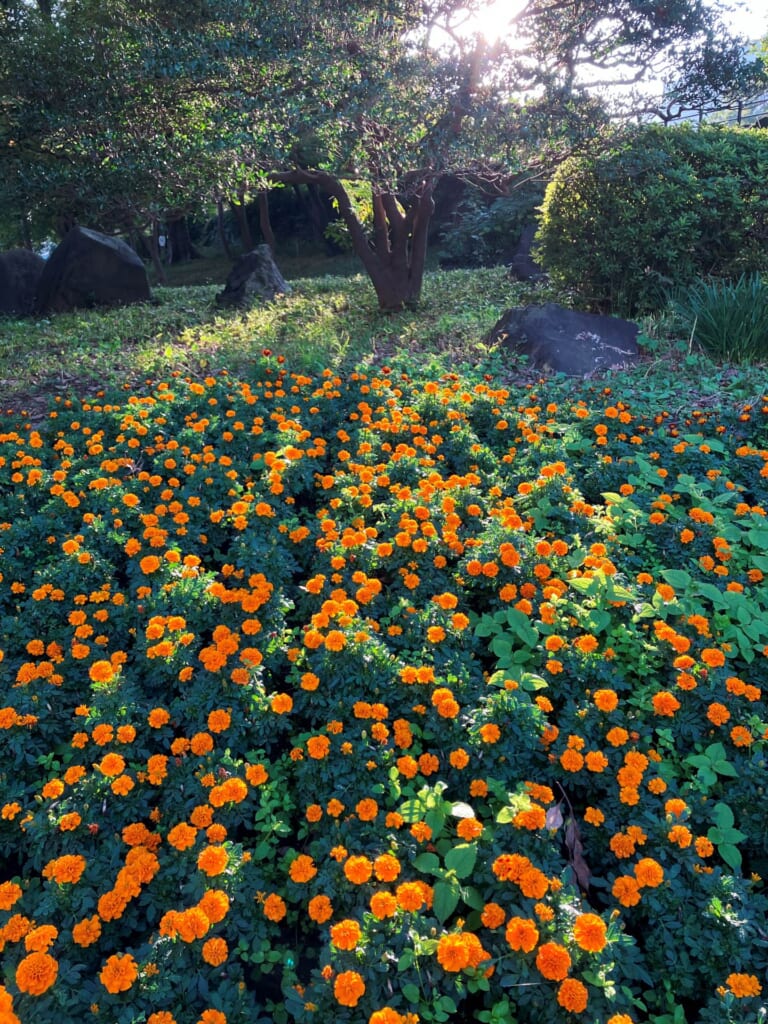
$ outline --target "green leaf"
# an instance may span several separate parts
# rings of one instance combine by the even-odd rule
[[[450,880],[444,880],[436,883],[434,887],[433,909],[436,916],[441,924],[445,922],[450,915],[454,912],[458,904],[460,895],[460,888],[457,882]]]
[[[413,798],[406,801],[400,808],[399,812],[407,824],[412,824],[423,819],[426,808],[422,800],[418,798]]]
[[[445,865],[447,869],[453,871],[459,879],[466,878],[470,876],[474,868],[477,857],[477,845],[463,844],[458,846],[451,848],[445,856]]]
[[[722,859],[735,871],[741,867],[742,861],[742,856],[740,851],[734,846],[726,843],[718,846],[718,851]]]
[[[419,986],[410,982],[409,984],[403,985],[400,991],[406,1002],[412,1005],[418,1005],[421,997],[421,992]]]
[[[713,819],[716,825],[720,828],[729,828],[733,827],[735,820],[732,809],[726,803],[718,802],[713,809]]]
[[[441,868],[439,859],[436,854],[430,852],[426,852],[418,855],[412,863],[417,870],[431,874],[441,874]]]
[[[660,574],[665,581],[677,591],[688,591],[691,583],[691,575],[683,570],[675,569],[668,569],[660,572]]]

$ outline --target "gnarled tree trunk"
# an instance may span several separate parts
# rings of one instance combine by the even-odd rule
[[[274,180],[287,183],[315,185],[328,194],[336,201],[339,215],[348,228],[354,252],[361,260],[372,282],[382,310],[391,311],[415,307],[420,299],[426,255],[429,224],[434,207],[432,181],[421,181],[402,199],[384,188],[373,188],[373,237],[369,238],[355,211],[349,196],[341,180],[329,172],[302,170],[274,172]]]

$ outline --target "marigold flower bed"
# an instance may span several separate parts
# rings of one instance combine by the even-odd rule
[[[173,378],[122,401],[60,402],[43,426],[0,419],[0,800],[0,1019],[4,1023],[225,1024],[331,1020],[381,1024],[428,1021],[723,1024],[762,1019],[768,960],[764,794],[768,665],[768,398],[721,419],[695,410],[683,422],[612,400],[609,389],[516,392],[455,377],[425,380],[389,371],[309,378],[267,356],[251,380]]]

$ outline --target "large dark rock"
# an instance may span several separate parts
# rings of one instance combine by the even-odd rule
[[[489,337],[490,343],[498,341],[518,355],[527,355],[533,366],[576,376],[587,376],[595,372],[629,366],[640,360],[637,339],[639,329],[636,324],[618,318],[569,310],[552,302],[547,304],[513,308],[505,312],[493,328]]]
[[[84,307],[125,305],[149,300],[151,296],[146,270],[141,260],[131,247],[123,241],[86,228],[76,227],[70,230],[48,259],[39,283],[36,305],[37,313],[61,312]]]
[[[27,249],[17,248],[0,254],[0,315],[26,316],[33,313],[35,306],[35,299],[40,278],[46,263],[42,257]]]
[[[531,252],[537,228],[537,224],[528,224],[523,229],[516,249],[508,266],[510,276],[515,280],[522,281],[539,281],[546,277],[542,267],[534,259]]]
[[[219,307],[246,306],[257,300],[271,301],[281,294],[290,294],[292,289],[282,276],[274,261],[269,245],[263,244],[239,258],[229,274],[223,291],[217,294],[216,302]]]

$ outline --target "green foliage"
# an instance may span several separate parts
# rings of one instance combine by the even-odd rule
[[[752,398],[698,401],[657,387],[654,377],[510,382],[497,360],[457,373],[465,307],[480,311],[502,276],[491,272],[428,279],[425,324],[408,314],[387,318],[363,304],[362,283],[323,279],[228,331],[255,346],[238,369],[178,370],[81,400],[60,398],[40,417],[0,415],[1,669],[0,936],[4,944],[0,1005],[10,1020],[77,1022],[98,1014],[118,1023],[305,1024],[321,1018],[401,1024],[408,1020],[568,1024],[583,998],[589,1020],[711,1024],[759,1019],[767,967],[764,790],[768,728],[767,398],[764,378],[733,370]],[[332,336],[331,303],[364,354],[314,367],[290,335]],[[188,329],[219,358],[222,327],[197,323]],[[446,370],[425,347],[450,327]],[[397,334],[385,361],[372,357],[385,329]],[[124,987],[104,968],[122,958]],[[123,326],[132,338],[147,310]],[[98,332],[95,313],[77,329]],[[281,323],[287,352],[274,352]],[[344,293],[362,308],[343,309]]]
[[[662,308],[669,289],[711,274],[726,278],[763,268],[768,260],[768,134],[761,130],[645,126],[626,130],[600,140],[593,149],[562,164],[547,190],[537,240],[540,257],[556,284],[574,291],[584,304],[627,314]]]
[[[52,18],[50,4],[3,3],[0,27],[4,58],[0,74],[0,208],[7,237],[36,241],[74,221],[117,232],[145,231],[168,214],[176,218],[220,198],[243,198],[275,181],[318,187],[337,200],[356,252],[373,282],[382,308],[396,310],[419,302],[432,193],[438,179],[453,171],[490,185],[501,194],[524,174],[546,174],[566,153],[606,123],[605,91],[594,99],[579,82],[579,68],[597,58],[610,77],[629,67],[639,78],[697,63],[696,93],[737,72],[732,43],[711,10],[694,0],[669,0],[662,7],[644,0],[621,0],[604,19],[604,0],[562,4],[555,19],[548,7],[529,0],[513,15],[514,28],[491,43],[460,30],[468,15],[484,9],[483,0],[387,0],[383,3],[208,0],[190,7],[183,19],[157,0],[59,0]],[[369,237],[342,183],[366,185],[375,228]],[[481,249],[495,248],[490,227]]]
[[[714,359],[736,362],[763,361],[768,360],[768,286],[759,273],[743,274],[735,281],[721,280],[700,280],[679,291],[671,301],[671,308],[691,340],[697,342]]]
[[[543,198],[544,188],[535,183],[531,186],[515,190],[510,196],[489,200],[472,193],[458,206],[453,223],[444,228],[440,233],[437,245],[437,256],[443,266],[477,266],[492,265],[507,261],[511,258],[524,227],[535,220],[535,211]]]

